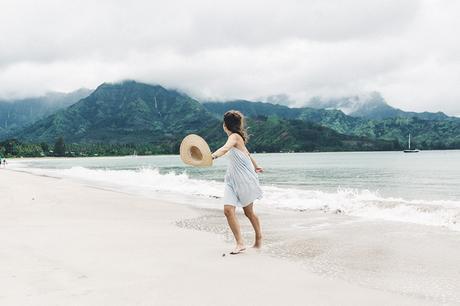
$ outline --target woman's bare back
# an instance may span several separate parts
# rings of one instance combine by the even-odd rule
[[[249,156],[250,154],[248,150],[245,145],[245,143],[242,137],[238,133],[234,133],[231,135],[236,135],[237,137],[236,136],[237,142],[236,140],[235,148],[236,148],[243,152]]]

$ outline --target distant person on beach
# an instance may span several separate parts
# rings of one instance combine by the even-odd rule
[[[6,159],[3,159],[3,167],[6,168],[7,163]]]
[[[245,247],[236,213],[236,208],[241,207],[253,226],[255,233],[255,239],[254,248],[260,248],[262,243],[262,235],[259,220],[253,209],[253,202],[262,197],[262,191],[259,185],[257,173],[263,172],[262,168],[258,166],[255,160],[250,154],[245,145],[248,139],[244,124],[244,115],[238,111],[231,110],[226,112],[223,119],[223,128],[228,136],[227,143],[212,154],[212,158],[215,159],[226,154],[229,156],[229,164],[225,175],[224,204],[224,213],[235,238],[236,242],[236,248],[229,254],[237,254],[245,250]]]

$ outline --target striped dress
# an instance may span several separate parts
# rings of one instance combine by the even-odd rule
[[[225,176],[225,187],[223,200],[225,205],[232,205],[238,207],[244,207],[252,203],[254,200],[262,198],[262,191],[259,185],[259,181],[258,176],[254,169],[253,165],[249,156],[242,151],[234,147],[232,147],[226,155],[228,156],[229,162]]]

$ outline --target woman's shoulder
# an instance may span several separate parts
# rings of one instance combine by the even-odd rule
[[[234,142],[233,148],[234,147],[235,147],[240,150],[248,153],[249,155],[249,151],[247,150],[245,142],[242,136],[237,133],[234,133],[228,136],[230,137],[228,138],[232,137],[232,139]],[[233,135],[235,136],[232,136]]]
[[[244,143],[244,139],[243,138],[240,134],[236,133],[233,133],[229,135],[229,139],[231,139],[237,142],[238,143],[242,142],[243,143]]]

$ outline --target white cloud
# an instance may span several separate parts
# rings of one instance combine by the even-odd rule
[[[338,0],[230,1],[65,1],[17,1],[2,2],[0,13],[0,97],[36,95],[50,90],[69,91],[83,86],[93,88],[103,82],[130,78],[181,89],[198,98],[209,99],[257,98],[286,93],[298,106],[313,96],[338,96],[356,94],[377,90],[393,105],[409,110],[442,110],[454,114],[460,114],[460,68],[460,42],[455,39],[460,22],[456,15],[460,10],[460,2],[447,0],[401,1]]]

